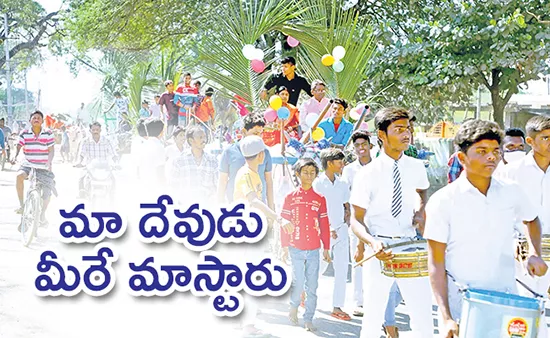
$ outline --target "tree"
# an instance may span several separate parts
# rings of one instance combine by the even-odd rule
[[[73,0],[70,4],[70,9],[66,24],[70,39],[80,51],[92,49],[113,49],[127,51],[147,51],[170,45],[175,45],[181,48],[186,48],[179,43],[194,38],[199,23],[206,22],[214,22],[218,17],[213,14],[217,6],[224,1],[218,0],[197,1],[165,0],[161,2],[146,0]]]
[[[303,61],[302,67],[309,79],[322,79],[336,96],[351,101],[358,99],[356,95],[361,84],[365,79],[365,74],[375,48],[375,43],[371,24],[366,16],[361,16],[356,8],[346,9],[342,7],[342,2],[335,0],[302,0],[298,2],[302,10],[300,16],[283,27],[282,31],[303,42],[298,48],[299,59]],[[333,48],[340,45],[345,48],[346,54],[342,61],[345,65],[344,70],[339,73],[335,72],[331,67],[322,66],[321,59],[324,54],[331,54]],[[362,96],[363,100],[369,96]]]
[[[54,36],[58,32],[59,26],[59,11],[48,13],[43,8],[37,1],[31,0],[2,0],[0,7],[0,13],[8,13],[8,26],[10,42],[9,54],[11,58],[19,54],[28,53],[41,47],[45,47],[49,38]],[[0,32],[1,49],[4,50],[5,36],[3,16]],[[3,68],[6,62],[5,53],[0,53],[0,68]]]
[[[420,100],[434,100],[436,94],[444,98],[442,105],[454,100],[461,101],[480,85],[486,87],[491,95],[494,120],[502,126],[504,109],[513,94],[529,81],[539,79],[539,75],[548,72],[548,60],[550,56],[550,30],[541,20],[530,13],[549,13],[550,3],[537,0],[522,1],[508,0],[490,1],[472,0],[460,2],[449,0],[437,1],[425,0],[405,4],[401,11],[387,12],[376,12],[384,16],[383,20],[379,18],[379,35],[383,41],[370,73],[381,76],[388,71],[394,74],[394,82],[399,91],[415,96]]]

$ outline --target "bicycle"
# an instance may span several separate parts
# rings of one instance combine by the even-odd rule
[[[28,179],[30,183],[29,189],[27,192],[24,204],[21,221],[21,235],[24,246],[28,247],[36,236],[38,227],[40,223],[42,210],[42,185],[38,182],[35,168],[31,168]]]

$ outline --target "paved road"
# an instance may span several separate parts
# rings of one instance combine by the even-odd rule
[[[51,338],[118,337],[238,337],[241,333],[236,328],[239,324],[234,320],[218,320],[209,313],[209,306],[206,299],[197,299],[189,295],[175,295],[164,298],[134,298],[127,295],[119,283],[108,296],[96,299],[83,294],[73,298],[43,298],[35,296],[33,283],[36,276],[36,263],[41,252],[52,248],[70,259],[89,251],[93,245],[78,246],[59,244],[57,232],[59,223],[58,210],[74,204],[79,171],[66,164],[55,162],[55,169],[60,197],[53,199],[48,216],[52,225],[47,229],[40,229],[39,238],[28,248],[23,247],[16,229],[19,218],[13,211],[17,206],[14,184],[15,172],[11,171],[0,172],[0,338],[13,338],[46,337]],[[303,328],[290,325],[287,319],[288,304],[287,297],[261,299],[261,313],[258,318],[258,326],[273,337],[292,338],[319,336],[324,337],[359,337],[362,319],[354,318],[349,322],[343,322],[330,317],[332,280],[323,276],[320,281],[318,310],[314,322],[318,329],[317,333],[308,333]],[[186,253],[179,247],[167,245],[152,248],[157,255],[173,257],[195,259],[192,253]],[[397,311],[397,318],[402,338],[412,337],[407,310],[401,304]],[[143,246],[132,245],[127,237],[120,241],[122,255],[134,249],[143,250]],[[343,309],[349,313],[353,312],[351,284],[348,284],[347,301],[348,306]],[[131,191],[131,187],[119,184],[120,190]],[[128,172],[123,170],[119,175],[125,176]],[[124,262],[122,258],[120,263],[121,270]]]

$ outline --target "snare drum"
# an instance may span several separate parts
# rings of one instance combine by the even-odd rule
[[[382,274],[389,277],[398,278],[402,278],[423,277],[428,276],[428,265],[427,244],[427,240],[420,240],[416,241],[412,241],[405,245],[400,245],[391,249],[394,256],[393,260],[384,261],[380,261]]]
[[[543,303],[541,299],[524,297],[507,293],[477,289],[469,289],[464,292],[463,297],[462,312],[459,327],[459,338],[468,338],[506,337],[515,338],[536,338],[538,333],[539,317],[543,308]]]
[[[518,235],[515,241],[516,241],[516,249],[515,256],[516,260],[521,261],[519,262],[526,260],[528,255],[528,244],[525,236],[521,235]]]
[[[520,259],[523,260],[527,259],[529,248],[527,241],[525,236],[520,235],[516,240],[516,259]],[[550,235],[543,235],[541,241],[542,257],[544,261],[550,261]]]

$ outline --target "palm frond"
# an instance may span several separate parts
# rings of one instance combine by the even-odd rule
[[[242,47],[246,44],[256,44],[262,35],[278,29],[284,25],[287,21],[297,17],[302,12],[297,3],[291,0],[229,0],[220,10],[223,17],[215,31],[210,30],[203,42],[199,47],[202,63],[199,68],[204,76],[214,82],[212,86],[217,88],[222,93],[228,96],[236,94],[250,102],[252,107],[257,107],[261,105],[259,94],[263,84],[269,76],[268,71],[258,75],[250,68],[250,62],[242,54]],[[268,50],[264,50],[265,55],[271,55],[274,50],[274,46]],[[273,60],[264,59],[265,63],[268,69]]]
[[[343,9],[340,2],[336,0],[299,0],[300,7],[308,9],[301,12],[300,18],[281,27],[283,32],[301,41],[298,52],[300,59],[302,71],[311,79],[319,78],[328,84],[330,92],[339,97],[352,101],[358,99],[356,95],[361,83],[365,78],[368,63],[375,49],[373,32],[369,20],[359,15],[359,11],[354,8],[346,10]],[[322,65],[321,59],[324,54],[331,54],[334,47],[342,45],[346,49],[346,54],[342,61],[345,66],[343,72],[337,73],[331,68]]]

